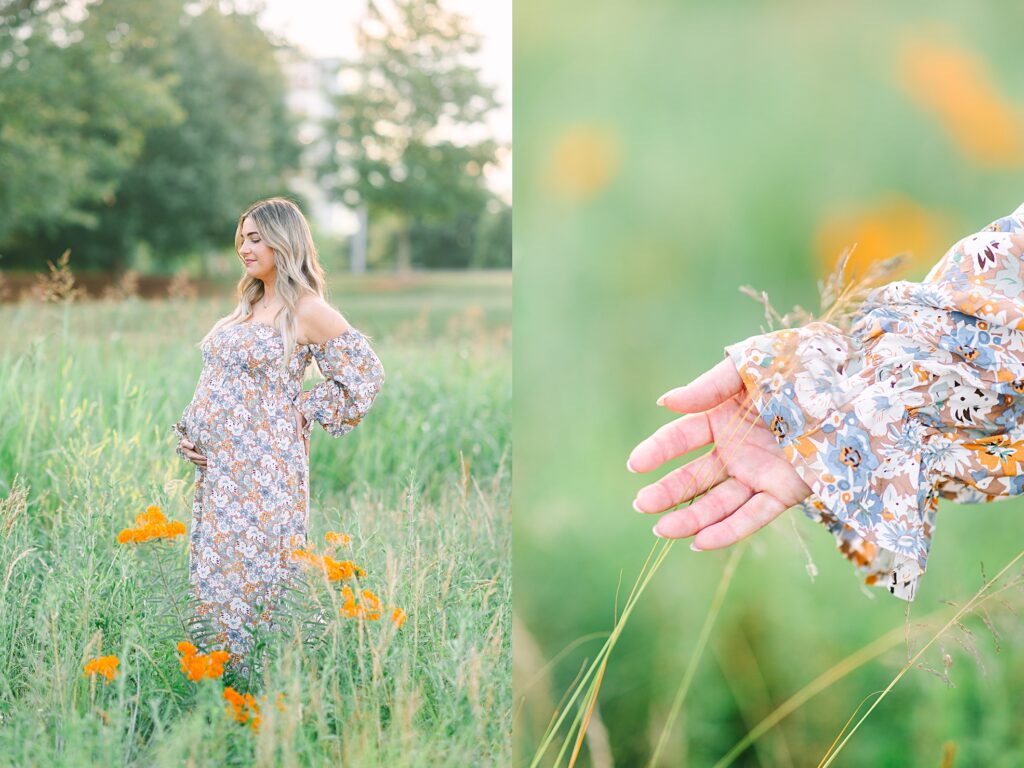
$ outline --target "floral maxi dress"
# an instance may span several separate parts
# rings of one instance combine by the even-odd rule
[[[290,552],[305,546],[309,511],[308,464],[304,443],[316,421],[334,438],[346,434],[362,420],[379,391],[385,375],[380,362],[363,334],[353,328],[320,344],[296,345],[286,370],[282,370],[283,339],[275,327],[250,321],[222,327],[202,345],[203,367],[194,396],[174,429],[187,437],[207,460],[206,468],[196,465],[189,561],[190,584],[200,604],[199,612],[221,630],[216,640],[233,654],[228,664],[245,677],[250,671],[246,656],[251,640],[246,628],[256,622],[275,628],[270,615],[281,586],[295,571]],[[311,389],[302,391],[302,379],[312,357],[326,378]],[[300,438],[296,410],[302,412],[307,422]]]
[[[896,281],[874,290],[855,314],[849,334],[826,322],[758,335],[725,348],[761,416],[812,493],[801,505],[807,516],[829,528],[841,552],[858,568],[865,583],[884,588],[897,597],[911,602],[927,562],[940,497],[963,503],[988,502],[1024,494],[1024,204],[953,245],[921,282]]]

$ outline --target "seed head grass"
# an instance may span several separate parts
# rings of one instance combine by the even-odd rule
[[[574,766],[580,754],[591,715],[594,710],[610,656],[638,601],[672,548],[676,540],[669,540],[655,542],[606,641],[583,675],[573,686],[567,700],[552,717],[530,764],[532,768],[539,765],[571,712],[575,712],[551,764],[557,766],[568,757],[568,766]],[[766,293],[744,286],[739,290],[761,302],[765,311],[765,324],[761,332],[819,321],[828,322],[843,330],[848,330],[859,306],[870,291],[891,276],[906,259],[904,253],[873,264],[861,275],[851,278],[846,271],[852,250],[846,250],[841,254],[834,272],[819,284],[820,313],[819,318],[800,307],[784,314],[774,310]],[[740,542],[731,554],[700,633],[696,648],[689,661],[648,764],[656,766],[679,715],[715,621],[722,607],[728,587],[745,548],[745,542]],[[726,445],[741,433],[745,436],[755,426],[758,415],[753,402],[748,396],[746,405],[726,428]],[[797,357],[792,354],[780,355],[790,361],[780,373],[786,376]],[[709,461],[703,469],[708,475],[719,468]],[[708,478],[699,477],[694,479],[697,487]]]

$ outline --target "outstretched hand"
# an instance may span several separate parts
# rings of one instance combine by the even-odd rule
[[[660,428],[633,449],[626,465],[631,471],[641,473],[656,469],[668,461],[714,442],[713,450],[672,471],[654,483],[641,488],[632,506],[640,513],[660,513],[705,493],[689,506],[666,513],[653,528],[656,535],[666,538],[695,537],[690,549],[702,550],[717,549],[732,545],[768,524],[786,510],[812,493],[789,462],[777,440],[759,416],[732,361],[728,357],[686,386],[675,388],[659,398],[658,403],[675,412],[687,414]]]

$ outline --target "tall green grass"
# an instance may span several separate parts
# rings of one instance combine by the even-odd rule
[[[341,618],[325,584],[314,587],[329,622],[308,645],[298,624],[267,640],[263,679],[253,681],[253,693],[268,696],[259,733],[225,715],[221,680],[188,681],[182,673],[154,581],[152,545],[118,546],[115,535],[150,504],[158,504],[171,519],[190,521],[194,466],[176,456],[170,425],[188,402],[200,370],[201,354],[193,345],[226,306],[200,302],[106,302],[0,307],[0,320],[8,332],[0,350],[0,500],[0,634],[8,659],[0,668],[0,765],[288,765],[337,763],[356,765],[501,764],[510,760],[510,364],[507,316],[474,299],[472,275],[430,288],[446,309],[424,311],[425,298],[392,290],[384,298],[392,313],[384,321],[373,312],[373,296],[360,295],[357,309],[335,301],[351,322],[370,334],[389,375],[380,396],[362,426],[337,441],[316,427],[311,440],[311,539],[321,552],[327,529],[352,534],[351,558],[369,572],[360,585],[379,594],[387,613],[376,623]],[[122,662],[111,685],[82,676],[84,661],[113,652]],[[187,586],[187,540],[169,545],[170,582],[183,593]],[[405,608],[409,618],[399,631],[389,621],[391,605]],[[286,695],[283,713],[271,704],[279,691]]]

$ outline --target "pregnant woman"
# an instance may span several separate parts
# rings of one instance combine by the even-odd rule
[[[384,370],[366,338],[324,300],[324,276],[307,222],[294,202],[275,197],[254,204],[240,216],[235,237],[236,250],[245,271],[238,285],[239,303],[229,315],[220,319],[200,342],[204,364],[194,396],[174,428],[180,437],[177,454],[196,464],[189,566],[191,588],[198,599],[200,614],[221,630],[216,640],[232,653],[228,666],[246,678],[251,672],[247,656],[251,639],[246,627],[256,624],[277,628],[270,616],[283,583],[295,573],[290,553],[305,546],[308,520],[308,441],[314,420],[335,438],[346,434],[362,420],[382,386]],[[303,392],[302,381],[312,357],[326,380]]]

